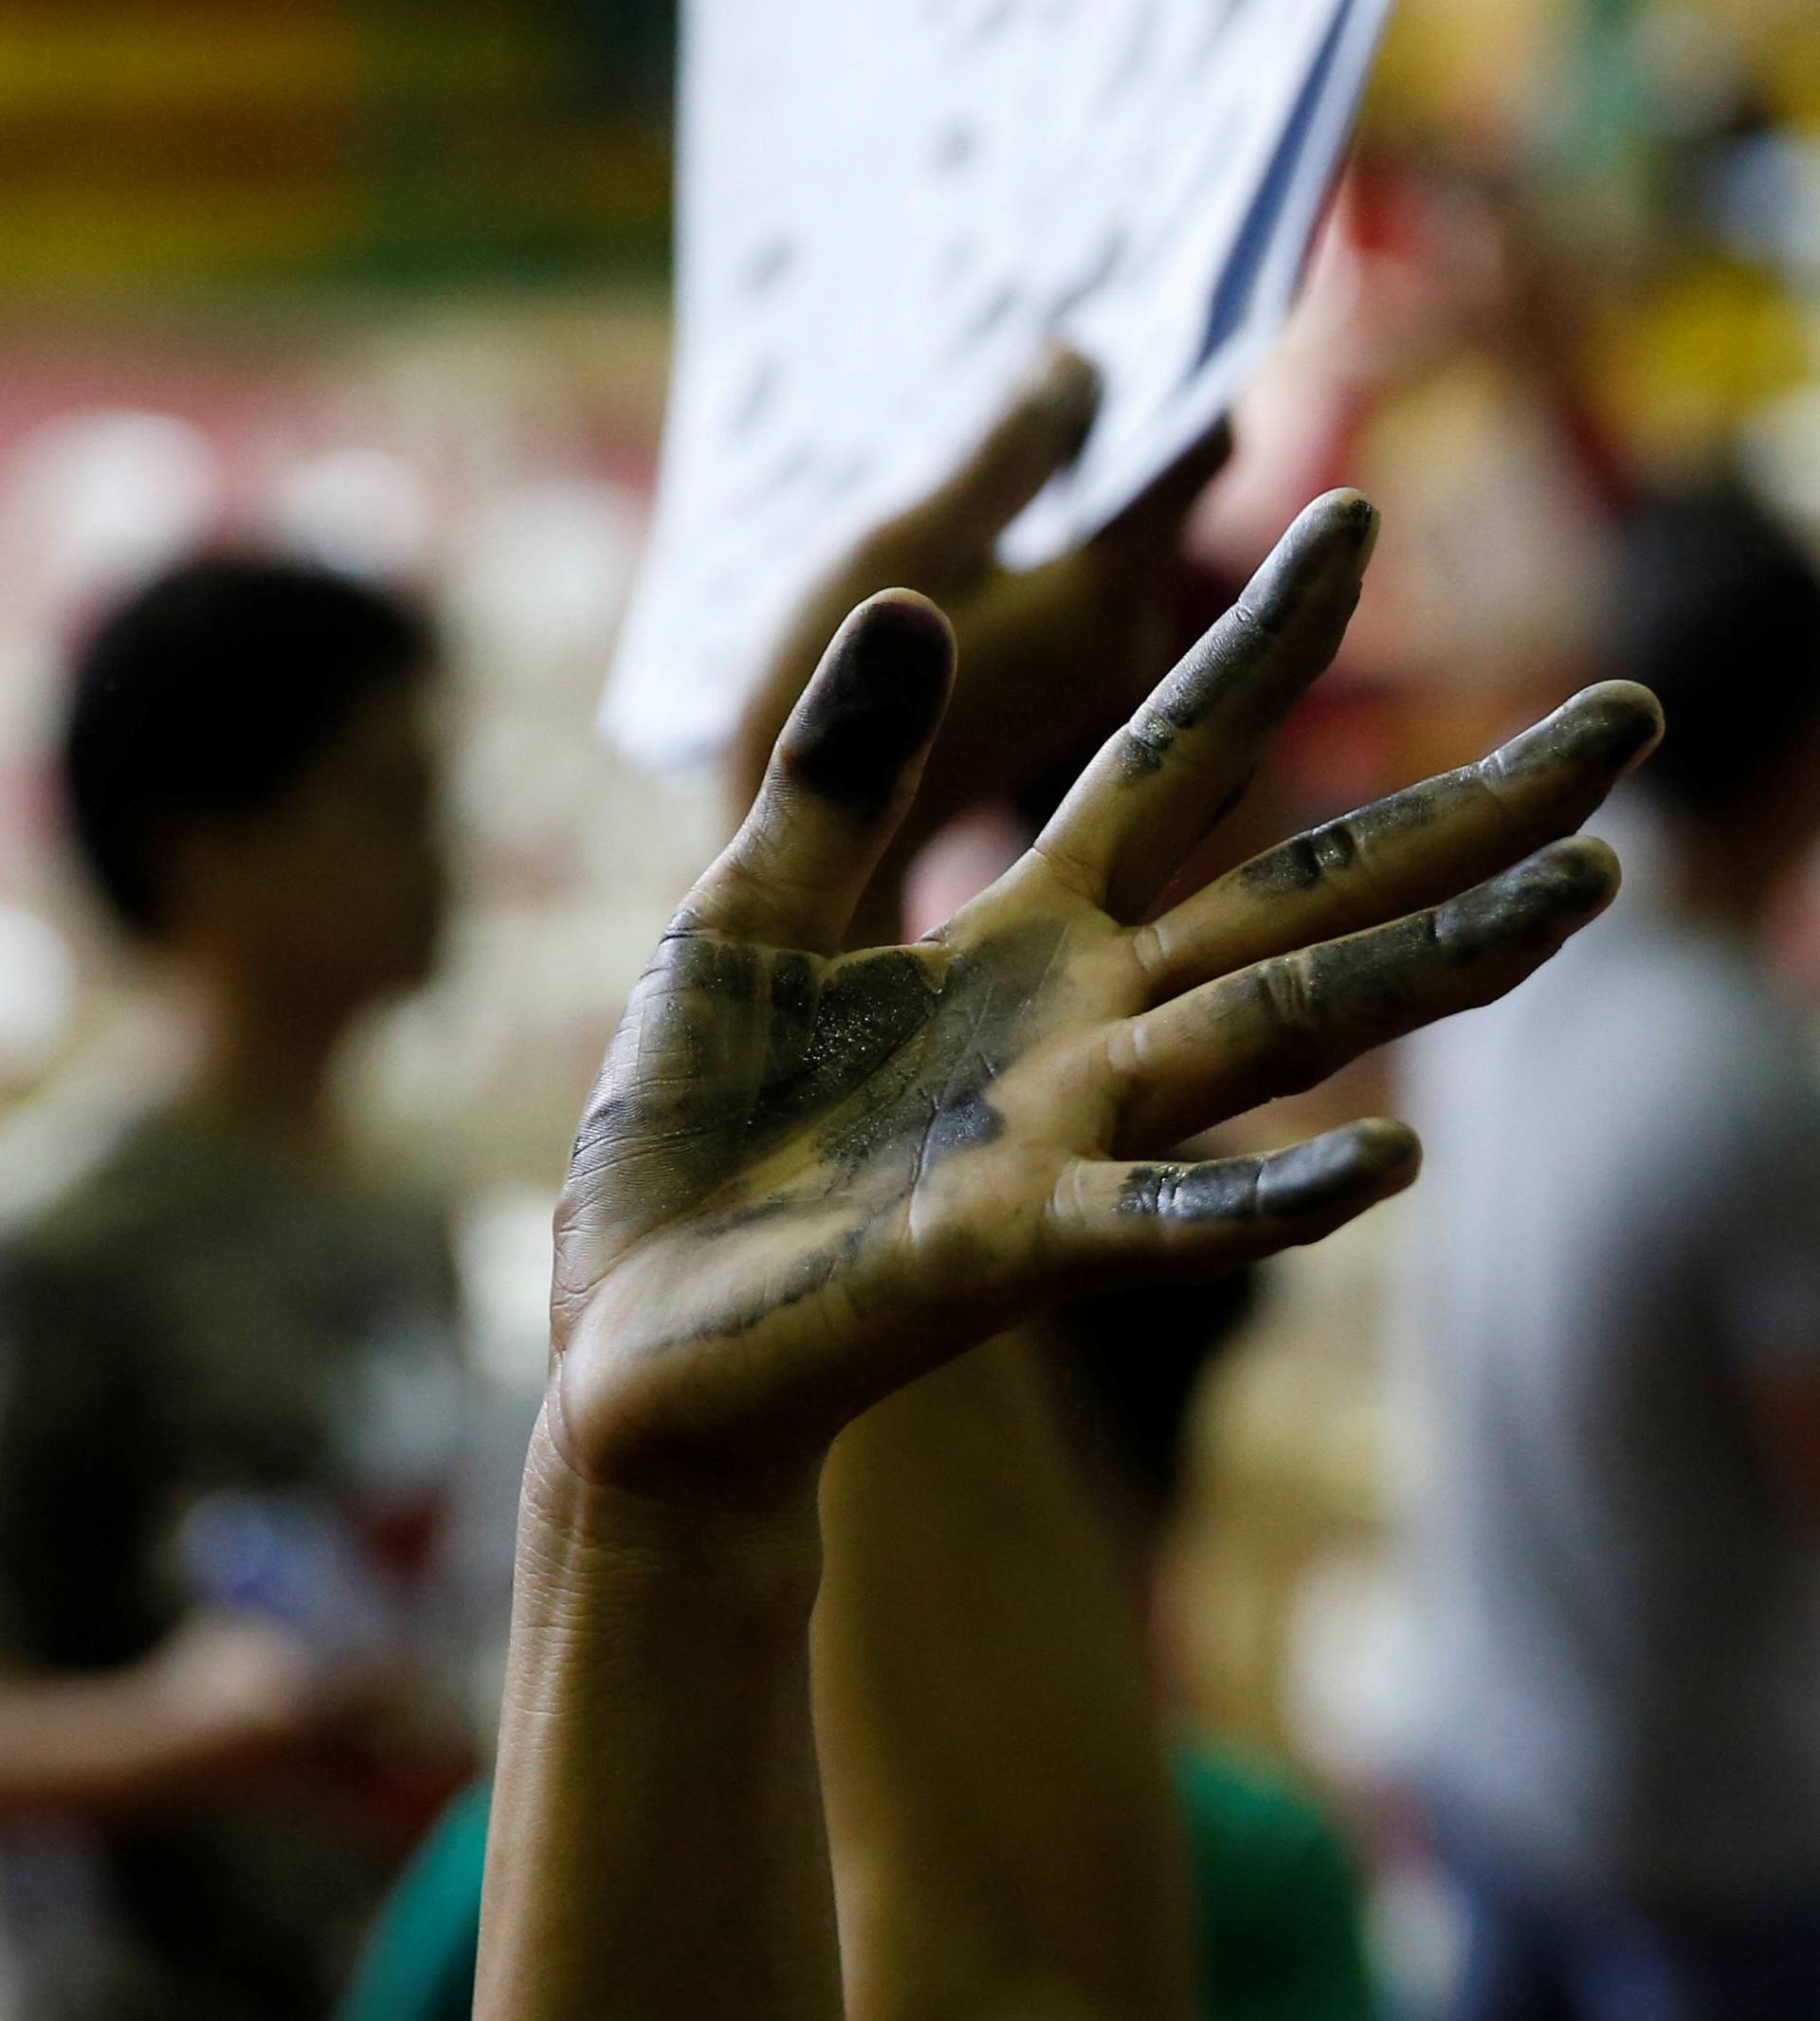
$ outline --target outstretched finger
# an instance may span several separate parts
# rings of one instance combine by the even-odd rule
[[[1001,533],[1079,453],[1091,428],[1100,397],[1100,378],[1093,365],[1077,352],[1056,351],[992,424],[964,463],[935,491],[893,524],[892,533],[908,537],[915,551],[939,551],[950,568],[959,567],[970,555],[981,565],[989,561]]]
[[[1223,417],[1182,452],[1087,543],[1089,550],[1114,566],[1142,568],[1165,564],[1178,551],[1184,523],[1201,497],[1230,458],[1235,437],[1230,422]]]
[[[1356,602],[1378,520],[1374,508],[1356,492],[1338,490],[1305,510],[1227,616],[1207,634],[1094,759],[1039,839],[1036,849],[1068,883],[1119,919],[1137,919],[1249,776],[1265,739],[1335,657]]]
[[[780,735],[755,800],[738,832],[685,901],[684,914],[693,925],[782,946],[823,952],[838,950],[864,891],[911,801],[948,698],[954,671],[954,639],[946,619],[932,602],[909,591],[886,591],[852,611],[838,632]]]
[[[1610,903],[1619,884],[1616,859],[1603,843],[1578,837],[1555,845],[1442,905],[1370,931],[1275,957],[1197,989],[1127,1022],[1114,1040],[1113,1064],[1125,1092],[1118,1136],[1133,1151],[1172,1142],[1273,1098],[1307,1089],[1365,1051],[1449,1014],[1491,1002],[1514,988]]]
[[[1648,690],[1625,682],[1592,687],[1478,762],[1424,782],[1283,843],[1228,873],[1138,931],[1139,956],[1158,1002],[1202,981],[1292,949],[1344,936],[1433,904],[1581,827],[1622,776],[1645,757],[1663,733],[1661,709]]]
[[[1347,1126],[1279,1153],[1186,1164],[1135,1164],[1083,1159],[1070,1168],[1055,1193],[1051,1217],[1058,1268],[1065,1276],[1095,1284],[1165,1277],[1209,1278],[1291,1247],[1319,1241],[1378,1202],[1409,1187],[1420,1168],[1420,1146],[1412,1132],[1397,1122],[1372,1120]]]

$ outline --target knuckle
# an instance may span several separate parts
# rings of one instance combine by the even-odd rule
[[[1097,1218],[1098,1204],[1088,1186],[1090,1168],[1083,1160],[1070,1160],[1060,1169],[1053,1183],[1043,1226],[1046,1230],[1061,1229],[1078,1231],[1090,1226]]]
[[[1273,1036],[1285,1039],[1307,1037],[1316,1029],[1319,1022],[1318,987],[1308,951],[1301,950],[1260,964],[1254,973],[1260,1009]]]
[[[1257,1223],[1266,1217],[1265,1181],[1268,1167],[1267,1158],[1259,1155],[1252,1155],[1232,1162],[1233,1198],[1228,1211],[1229,1219],[1242,1224]]]
[[[1228,622],[1232,631],[1249,635],[1249,643],[1254,649],[1269,647],[1281,642],[1289,628],[1284,612],[1271,609],[1266,602],[1261,609],[1261,601],[1248,587],[1230,610]]]
[[[1467,893],[1429,912],[1418,916],[1409,923],[1411,937],[1421,934],[1437,961],[1443,966],[1455,967],[1480,960],[1498,936],[1493,912],[1479,893]]]
[[[1369,873],[1370,864],[1363,838],[1352,819],[1343,816],[1315,830],[1310,838],[1313,854],[1323,878],[1338,878],[1355,870]]]
[[[1180,964],[1180,951],[1173,945],[1171,930],[1163,920],[1144,921],[1131,931],[1126,943],[1147,1005],[1156,1002]]]
[[[1284,846],[1297,881],[1303,888],[1310,889],[1341,880],[1364,867],[1364,853],[1359,833],[1352,820],[1343,817],[1304,833]]]
[[[1105,1082],[1115,1104],[1121,1102],[1144,1081],[1149,1050],[1147,1044],[1148,1029],[1143,1019],[1139,1017],[1120,1021],[1108,1029],[1102,1041],[1101,1053]]]
[[[1120,734],[1119,744],[1119,770],[1127,776],[1156,774],[1163,769],[1171,755],[1178,733],[1176,726],[1154,701],[1146,701],[1135,712]]]
[[[1464,781],[1503,819],[1514,819],[1518,811],[1518,800],[1520,790],[1520,782],[1513,774],[1506,749],[1501,748],[1465,769],[1462,776]]]
[[[1254,1005],[1263,1027],[1265,1050],[1271,1064],[1271,1083],[1286,1091],[1300,1091],[1324,1079],[1336,1064],[1325,991],[1310,955],[1304,950],[1260,964],[1253,974]]]
[[[1032,847],[1031,853],[1038,858],[1053,879],[1068,896],[1097,906],[1103,895],[1104,888],[1103,874],[1089,855],[1071,846],[1065,838],[1045,834]]]

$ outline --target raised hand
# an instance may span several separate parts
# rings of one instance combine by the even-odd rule
[[[842,955],[849,916],[912,799],[953,676],[952,635],[937,609],[907,592],[879,595],[848,618],[788,723],[749,819],[687,900],[634,992],[578,1138],[558,1219],[550,1439],[578,1476],[656,1494],[804,1482],[840,1427],[894,1390],[1051,1299],[1149,1276],[1200,1277],[1326,1233],[1412,1179],[1418,1146],[1396,1123],[1362,1122],[1274,1156],[1187,1165],[1158,1160],[1181,1138],[1274,1096],[1306,1087],[1364,1049],[1511,989],[1611,900],[1617,865],[1600,843],[1564,840],[1660,733],[1653,698],[1622,683],[1592,689],[1487,759],[1284,844],[1151,919],[1156,897],[1245,781],[1266,737],[1336,652],[1357,595],[1376,521],[1363,499],[1337,492],[1306,511],[1237,605],[1106,745],[1026,858],[935,935],[914,946]]]
[[[901,864],[955,814],[985,798],[1008,798],[1097,740],[1148,692],[1171,658],[1170,574],[1181,549],[1183,522],[1229,452],[1230,432],[1222,422],[1192,445],[1103,531],[1034,571],[1008,571],[995,557],[1000,535],[1083,446],[1098,406],[1098,377],[1085,358],[1065,350],[1052,355],[939,486],[861,541],[807,598],[769,659],[767,675],[746,710],[726,764],[735,821],[750,808],[782,728],[839,626],[854,607],[888,586],[907,586],[939,603],[958,640],[958,673],[924,786],[893,840],[891,862]]]

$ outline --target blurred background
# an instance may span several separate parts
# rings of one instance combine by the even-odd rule
[[[665,389],[672,18],[660,0],[5,0],[0,6],[0,1212],[27,1218],[184,1068],[191,1035],[163,1000],[141,992],[69,865],[49,774],[64,653],[107,601],[201,545],[246,538],[421,592],[447,631],[454,675],[446,698],[459,882],[443,970],[422,993],[373,1019],[342,1070],[349,1129],[389,1164],[413,1166],[455,1195],[456,1259],[489,1403],[471,1489],[501,1578],[526,1411],[542,1378],[549,1214],[580,1098],[652,935],[717,836],[711,781],[638,775],[594,740],[592,720],[641,539]],[[1324,814],[1480,750],[1515,715],[1570,693],[1599,661],[1614,512],[1641,479],[1732,455],[1820,555],[1820,13],[1809,0],[1402,0],[1350,173],[1289,344],[1240,414],[1240,460],[1194,527],[1198,555],[1227,577],[1247,566],[1312,490],[1356,482],[1382,505],[1387,530],[1347,657],[1284,743],[1268,804],[1286,820]],[[1338,1806],[1372,1876],[1374,1942],[1411,2012],[1446,1975],[1456,1934],[1424,1873],[1398,1786],[1409,1628],[1393,1540],[1409,1438],[1376,1322],[1388,1260],[1420,1195],[1270,1269],[1239,1340],[1199,1396],[1191,1491],[1170,1545],[1162,1615],[1192,1711],[1225,1736],[1287,1764]],[[1820,921],[1791,901],[1774,958],[1804,989],[1820,991]],[[1380,1105],[1393,1061],[1301,1105],[1310,1123]]]

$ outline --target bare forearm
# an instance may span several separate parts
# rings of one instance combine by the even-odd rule
[[[708,1512],[685,1525],[635,1501],[578,1489],[538,1428],[526,1480],[510,1666],[487,1865],[476,2021],[591,2021],[607,2014],[654,2021],[736,2013],[752,2021],[836,2021],[842,2011],[832,1902],[810,1717],[807,1635],[819,1554],[812,1510],[767,1520]]]
[[[938,610],[909,592],[881,593],[846,620],[789,720],[739,833],[692,888],[635,986],[584,1115],[557,1212],[552,1314],[562,1384],[564,1447],[587,1479],[686,1478],[756,1494],[896,1393],[1058,1295],[1208,1278],[1327,1234],[1413,1181],[1420,1149],[1401,1125],[1368,1120],[1269,1156],[1157,1164],[1153,1156],[1430,1020],[1502,994],[1611,901],[1617,866],[1601,844],[1564,840],[1661,729],[1652,699],[1621,685],[1591,692],[1492,760],[1300,837],[1159,912],[1166,891],[1281,719],[1338,648],[1376,526],[1366,501],[1342,492],[1309,507],[1240,601],[1090,763],[1029,852],[941,928],[914,944],[846,955],[855,911],[913,801],[955,679],[955,636]],[[623,1504],[609,1514],[530,1508],[482,1967],[482,2021],[566,2021],[582,2013],[837,2015],[840,2004],[809,1716],[806,1628],[816,1523],[805,1496],[792,1608],[778,1615],[738,1521],[665,1536]],[[931,1880],[979,1833],[963,1873],[1013,1874],[1013,1970],[977,1976],[974,2013],[1005,2009],[1013,1983],[1065,2012],[1070,1975],[1107,2014],[1181,2010],[1163,1967],[1134,1997],[1099,1955],[1115,1918],[1157,1916],[1127,1954],[1175,1953],[1174,1863],[1151,1836],[1166,1813],[1153,1732],[1100,1748],[1067,1716],[1068,1694],[1134,1689],[1097,1668],[1107,1645],[1065,1575],[1046,1579],[1026,1646],[1060,1653],[1042,1696],[989,1661],[1005,1625],[972,1575],[987,1502],[915,1489],[936,1441],[871,1510],[881,1543],[937,1549],[959,1571],[906,1605],[894,1664],[860,1636],[849,1644],[854,1705],[883,1692],[882,1759],[924,1731],[926,1754],[1016,1763],[977,1789],[889,1767],[828,1799],[884,1847],[900,1799],[920,1897],[945,1910],[960,1898]],[[992,1479],[1025,1464],[1009,1442],[969,1456]],[[937,1722],[908,1702],[938,1690]]]
[[[1083,1504],[1025,1342],[998,1341],[877,1408],[842,1434],[823,1480],[827,1570],[815,1621],[816,1706],[841,1897],[850,2012],[857,2021],[887,2021],[937,2012],[1118,2016],[1124,2021],[1173,2021],[1192,2006],[1186,1864],[1169,1796],[1161,1743],[1132,1625],[1101,1539]]]
[[[0,1813],[40,1810],[114,1812],[192,1793],[219,1780],[219,1765],[201,1749],[176,1706],[169,1704],[142,1667],[109,1674],[65,1675],[12,1673],[0,1680]]]

